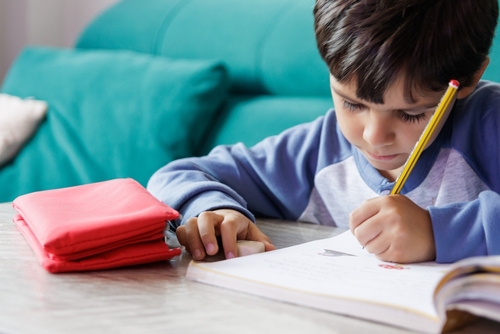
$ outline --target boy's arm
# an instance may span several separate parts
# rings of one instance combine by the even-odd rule
[[[322,117],[314,122],[298,126],[287,131],[278,136],[268,138],[250,149],[241,144],[217,147],[206,157],[184,159],[172,162],[155,173],[150,180],[147,188],[156,197],[180,212],[182,219],[175,222],[179,241],[196,260],[201,260],[207,255],[213,255],[219,251],[219,238],[227,259],[238,255],[236,240],[252,240],[264,243],[266,251],[275,249],[268,238],[253,224],[254,214],[277,218],[296,220],[307,204],[310,190],[313,184],[318,158],[317,152],[324,123]]]
[[[209,165],[213,168],[214,162],[207,159],[193,158],[188,158],[175,161],[165,166],[156,172],[151,178],[148,183],[147,188],[153,195],[165,203],[174,208],[181,214],[180,219],[175,222],[176,226],[184,224],[189,218],[198,216],[201,212],[217,210],[221,208],[237,210],[242,213],[251,220],[254,221],[253,215],[247,208],[246,201],[235,191],[231,187],[216,180],[216,178],[204,170],[202,166]]]
[[[457,203],[441,207],[428,207],[433,223],[433,227],[436,249],[436,261],[443,263],[453,262],[471,256],[500,255],[500,225],[499,221],[500,213],[500,195],[492,191],[483,191],[477,199],[471,202]]]
[[[499,116],[500,96],[500,85],[489,82],[480,82],[474,92],[463,101],[459,101],[462,105],[454,116],[452,147],[462,154],[468,163],[473,168],[490,190],[482,192],[476,200],[470,202],[456,203],[440,207],[428,207],[432,219],[437,257],[437,262],[453,262],[468,256],[500,254],[500,157],[498,153],[500,146],[500,120]]]
[[[241,144],[216,147],[207,157],[182,159],[168,164],[153,175],[148,184],[148,190],[155,196],[180,212],[184,218],[178,225],[184,224],[187,219],[198,216],[201,212],[222,209],[235,209],[254,221],[253,214],[296,221],[306,206],[313,183],[318,161],[318,149],[326,134],[328,143],[338,141],[337,132],[333,112],[313,122],[297,126],[277,136],[268,138],[250,149]]]

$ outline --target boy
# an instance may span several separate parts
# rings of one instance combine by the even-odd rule
[[[275,249],[268,239],[253,223],[255,215],[302,221],[350,228],[362,246],[381,260],[406,263],[431,260],[452,262],[468,256],[500,254],[500,161],[498,152],[500,144],[500,85],[479,80],[489,61],[488,54],[498,18],[498,0],[317,0],[314,11],[317,45],[331,72],[331,88],[335,109],[313,122],[298,126],[249,148],[240,145],[216,147],[207,157],[184,159],[171,163],[154,173],[147,187],[158,198],[181,212],[184,220],[176,222],[178,239],[197,261],[218,252],[217,236],[221,238],[226,258],[237,257],[236,239],[264,241],[266,250]],[[440,133],[422,154],[399,195],[386,196],[446,89],[451,78],[461,83],[456,103]]]

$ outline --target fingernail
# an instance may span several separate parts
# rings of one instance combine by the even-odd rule
[[[232,252],[228,252],[226,256],[227,259],[230,259],[235,257],[234,253]]]
[[[194,251],[194,255],[193,253],[195,259],[201,259],[201,257],[202,255],[200,250],[199,249],[195,249]]]
[[[211,254],[212,256],[214,251],[215,251],[215,247],[213,243],[209,243],[206,247],[207,253]]]

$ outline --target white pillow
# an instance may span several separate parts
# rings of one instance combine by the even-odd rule
[[[0,94],[0,165],[2,165],[14,157],[20,150],[25,143],[34,133],[37,129],[41,121],[45,116],[48,106],[46,102],[32,99],[22,99],[18,97],[5,94]]]

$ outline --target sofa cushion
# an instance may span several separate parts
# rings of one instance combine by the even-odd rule
[[[20,99],[19,97],[6,94],[0,94],[0,167],[14,157],[22,147],[26,141],[30,138],[37,129],[39,124],[44,117],[46,112],[47,106],[47,102],[30,99]]]
[[[175,60],[127,51],[106,51],[41,48],[28,48],[23,51],[8,73],[1,91],[24,98],[30,96],[47,102],[49,106],[46,118],[34,136],[12,162],[0,169],[0,201],[9,201],[21,194],[37,190],[49,189],[100,181],[120,177],[130,177],[145,185],[152,173],[171,160],[193,155],[194,148],[198,146],[222,102],[226,97],[228,82],[226,71],[222,64],[216,61]]]
[[[333,108],[333,103],[331,97],[298,97],[276,96],[233,96],[229,100],[224,110],[220,115],[211,132],[200,154],[206,154],[217,145],[227,145],[241,142],[248,146],[252,146],[263,139],[269,136],[276,135],[292,126],[311,121],[327,113],[328,109]]]

